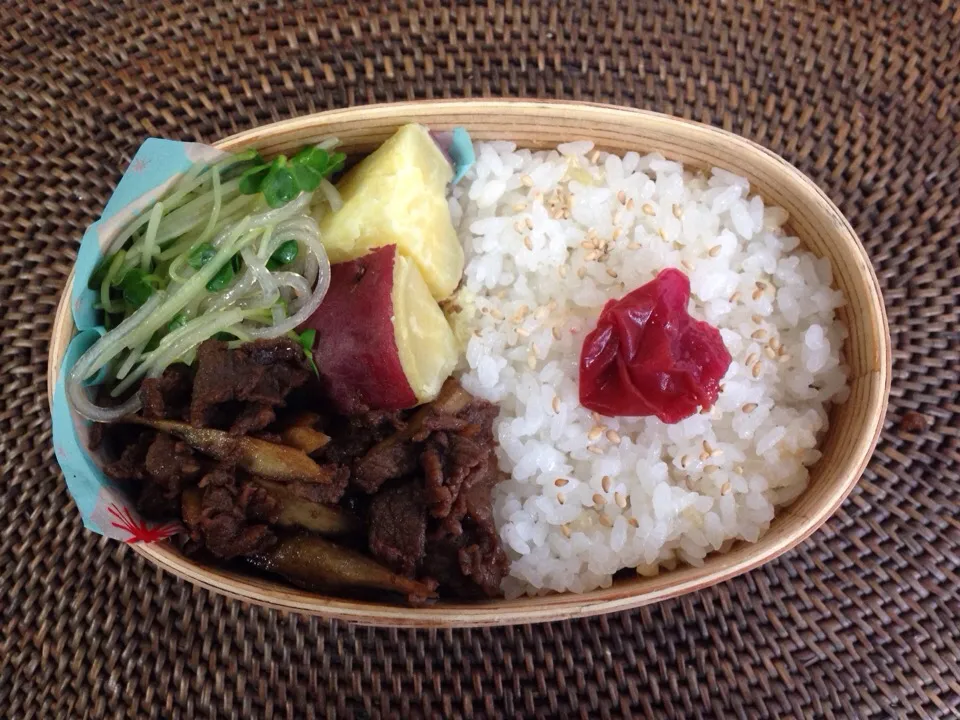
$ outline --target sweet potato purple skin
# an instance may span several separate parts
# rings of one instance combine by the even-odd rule
[[[397,250],[396,245],[388,245],[374,250],[365,256],[331,266],[331,284],[322,304],[302,327],[316,330],[313,356],[322,383],[331,401],[339,412],[348,415],[358,414],[369,410],[398,410],[413,407],[419,402],[404,372],[400,359],[393,322],[394,306],[393,302],[394,274]]]

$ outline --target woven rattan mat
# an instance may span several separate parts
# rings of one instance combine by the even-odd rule
[[[75,0],[6,0],[0,7],[0,389],[0,516],[0,714],[11,718],[374,717],[546,716],[763,717],[957,717],[960,704],[958,567],[960,553],[958,234],[960,225],[960,12],[951,0],[813,3],[700,1],[681,9],[671,3],[583,2],[539,7],[530,2],[428,2],[411,9],[396,3],[314,8],[298,2],[238,4],[206,0],[186,4]],[[860,484],[833,519],[801,547],[745,577],[657,606],[593,620],[474,631],[428,632],[364,629],[252,608],[205,592],[152,569],[129,549],[84,532],[53,458],[44,378],[53,310],[85,226],[95,219],[133,151],[148,134],[209,141],[262,123],[344,105],[418,98],[482,95],[531,96],[605,101],[667,112],[724,127],[778,151],[817,181],[848,215],[868,248],[884,290],[895,346],[893,398],[880,445]]]

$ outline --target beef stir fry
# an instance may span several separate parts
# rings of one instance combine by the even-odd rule
[[[491,493],[499,479],[492,426],[498,407],[469,395],[454,379],[447,379],[435,401],[412,410],[341,415],[333,410],[299,343],[283,338],[244,343],[232,349],[224,342],[209,339],[199,346],[195,366],[170,365],[159,378],[145,380],[139,390],[143,412],[108,427],[103,443],[113,460],[106,469],[109,476],[128,485],[136,495],[141,512],[154,519],[181,518],[189,537],[184,549],[193,556],[245,563],[305,588],[354,594],[373,589],[395,591],[415,602],[433,597],[478,598],[496,596],[509,565],[493,524]]]
[[[460,347],[441,305],[460,285],[465,258],[445,199],[455,170],[429,129],[410,123],[340,177],[346,161],[334,137],[269,161],[253,150],[194,166],[116,235],[87,284],[106,332],[73,364],[64,383],[73,412],[94,422],[89,444],[110,477],[126,488],[145,517],[159,521],[182,520],[184,551],[199,559],[278,575],[303,588],[359,594],[389,589],[415,602],[441,596],[469,598],[496,596],[509,565],[492,521],[491,490],[499,480],[492,427],[498,408],[470,396],[451,376],[459,360]]]

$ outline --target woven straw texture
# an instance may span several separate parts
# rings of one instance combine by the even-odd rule
[[[446,2],[307,5],[299,2],[238,4],[201,0],[189,4],[74,0],[5,0],[0,9],[0,392],[0,713],[12,718],[613,717],[956,717],[960,703],[960,451],[960,316],[958,312],[960,204],[960,12],[951,0],[784,4],[773,2],[614,3]],[[148,134],[208,141],[270,121],[346,105],[409,99],[484,95],[585,99],[648,108],[721,126],[772,148],[805,171],[838,203],[863,239],[883,285],[895,348],[892,404],[878,450],[856,490],[824,528],[800,547],[745,577],[653,607],[589,621],[445,633],[364,629],[252,608],[192,587],[153,569],[129,549],[84,532],[53,458],[45,382],[48,341],[55,305],[85,227],[96,218],[131,154]]]

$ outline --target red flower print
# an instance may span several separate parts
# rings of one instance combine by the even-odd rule
[[[131,537],[124,541],[128,543],[137,542],[155,542],[169,537],[180,531],[181,527],[179,523],[168,523],[150,527],[143,521],[136,521],[127,507],[119,507],[115,505],[109,505],[108,512],[118,521],[110,523],[115,527],[129,532]]]

